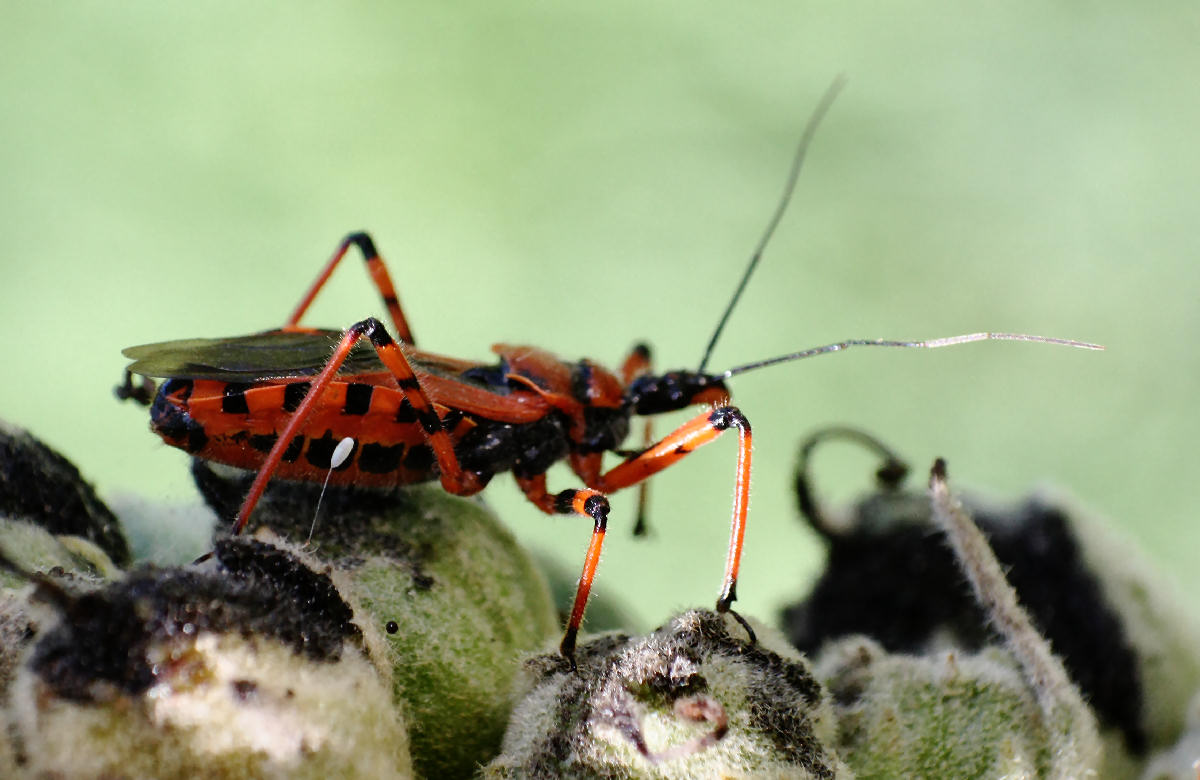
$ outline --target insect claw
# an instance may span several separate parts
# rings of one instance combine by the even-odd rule
[[[577,630],[572,627],[568,627],[560,644],[559,649],[560,654],[569,665],[572,673],[577,672],[577,665],[575,655],[575,651],[577,636]]]
[[[736,583],[731,583],[723,594],[721,595],[716,604],[715,611],[719,614],[728,614],[747,632],[749,644],[753,645],[757,644],[757,637],[755,632],[746,619],[737,612],[731,608],[732,602],[736,600]]]
[[[742,617],[739,613],[726,607],[726,612],[738,622],[746,632],[748,636],[748,643],[752,646],[757,644],[757,638],[756,634],[746,619]]]
[[[635,523],[631,534],[636,537],[642,537],[647,534],[648,528],[644,509],[640,508],[636,516]]]

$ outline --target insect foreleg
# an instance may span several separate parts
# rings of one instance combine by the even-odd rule
[[[736,587],[748,510],[751,463],[752,436],[749,422],[739,410],[731,406],[719,406],[699,414],[646,450],[616,466],[600,477],[597,487],[607,493],[637,484],[677,462],[697,448],[713,441],[729,428],[737,428],[739,435],[739,443],[735,491],[730,538],[722,587],[716,606],[717,612],[731,612],[731,604],[736,598]]]

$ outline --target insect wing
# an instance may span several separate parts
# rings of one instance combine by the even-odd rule
[[[133,373],[149,377],[207,379],[230,382],[247,382],[317,375],[326,364],[343,334],[339,331],[327,330],[284,331],[273,330],[246,336],[212,339],[188,339],[135,346],[123,350],[123,354],[135,361],[127,368]],[[386,371],[369,343],[365,342],[356,345],[342,367],[342,374],[368,374]]]
[[[158,378],[209,379],[230,382],[254,382],[316,375],[324,368],[345,333],[332,330],[273,330],[245,336],[211,339],[187,339],[135,346],[124,349],[122,354],[135,361],[128,368],[134,374]],[[463,372],[486,369],[478,363],[424,352],[409,348],[405,353],[411,365],[423,374],[455,381],[464,381]],[[342,376],[388,373],[368,340],[364,339],[354,347],[339,372]],[[472,381],[468,373],[465,381]],[[476,380],[473,384],[486,384]]]

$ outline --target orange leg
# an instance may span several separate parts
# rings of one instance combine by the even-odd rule
[[[372,280],[379,292],[395,328],[398,340],[410,344],[415,344],[412,333],[401,308],[396,291],[384,262],[377,252],[371,236],[364,232],[351,233],[343,239],[335,252],[285,323],[284,329],[297,328],[299,321],[352,245],[358,247],[363,256]]]
[[[739,445],[731,532],[722,587],[716,606],[717,612],[727,612],[736,597],[736,589],[748,510],[751,463],[752,437],[750,424],[737,408],[730,406],[720,406],[704,412],[685,423],[650,448],[618,465],[599,477],[596,487],[603,492],[610,493],[642,482],[651,476],[674,464],[697,448],[713,441],[729,428],[737,428],[739,433]]]
[[[546,478],[545,473],[525,478],[517,478],[518,484],[530,501],[548,514],[576,514],[594,519],[594,526],[567,626],[560,647],[560,653],[574,664],[574,651],[577,637],[596,572],[605,535],[610,504],[602,493],[592,489],[567,490],[552,495],[546,491]]]
[[[557,494],[547,493],[545,474],[517,480],[520,486],[530,500],[547,513],[573,513],[594,518],[594,528],[560,651],[573,662],[574,647],[594,578],[606,530],[609,505],[603,494],[646,482],[647,478],[672,465],[697,448],[714,440],[731,427],[739,430],[739,451],[731,532],[723,582],[716,606],[718,612],[728,612],[740,622],[754,642],[754,632],[730,607],[735,598],[748,509],[752,441],[750,425],[740,411],[731,406],[720,406],[697,415],[653,446],[623,462],[602,475],[596,474],[599,458],[599,453],[572,458],[571,466],[593,489],[567,490]]]
[[[638,377],[649,372],[652,368],[650,347],[643,343],[638,343],[631,351],[623,363],[621,370],[623,384],[627,387]],[[648,491],[650,483],[643,480],[638,487],[637,511],[633,532],[633,536],[644,536],[647,532]],[[642,428],[641,445],[643,450],[648,448],[653,440],[653,426],[651,418],[647,417]]]
[[[458,495],[471,495],[483,488],[474,474],[462,470],[453,448],[453,444],[429,398],[400,348],[377,319],[369,318],[348,328],[321,373],[314,379],[308,392],[291,417],[262,464],[240,509],[232,530],[233,534],[240,534],[294,436],[300,433],[311,411],[360,338],[369,338],[382,362],[395,377],[400,389],[413,408],[440,469],[441,484],[446,491]]]
[[[636,536],[645,536],[648,532],[647,516],[648,510],[648,494],[650,483],[647,479],[638,484],[637,507],[635,521],[632,533]],[[651,418],[647,417],[644,421],[642,432],[643,449],[648,448],[653,439],[653,426]]]

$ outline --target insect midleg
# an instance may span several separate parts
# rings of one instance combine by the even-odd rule
[[[411,345],[415,344],[412,333],[401,308],[395,288],[383,259],[378,253],[371,237],[365,232],[355,232],[346,236],[285,323],[284,329],[296,328],[301,318],[351,246],[357,246],[362,254],[372,281],[379,292],[395,328],[398,339]]]
[[[377,319],[368,318],[348,328],[322,371],[312,382],[308,393],[289,419],[263,463],[239,511],[231,533],[240,533],[292,440],[301,430],[311,411],[346,359],[360,337],[368,337],[381,360],[395,377],[402,392],[411,405],[439,466],[441,483],[445,491],[458,495],[472,495],[483,487],[475,475],[462,469],[453,448],[453,444],[429,398],[400,348]]]
[[[623,383],[627,387],[638,377],[648,373],[652,370],[652,358],[649,346],[640,342],[631,351],[622,364],[621,373]],[[632,533],[636,536],[643,536],[648,532],[647,521],[649,481],[644,480],[639,484],[638,491],[636,517]],[[648,448],[653,441],[653,423],[651,417],[645,417],[642,428],[641,445],[643,450]]]
[[[682,425],[645,451],[621,463],[600,476],[595,487],[606,494],[641,482],[672,465],[699,447],[709,443],[731,428],[738,428],[739,440],[735,494],[732,516],[730,537],[722,586],[716,605],[717,612],[729,612],[735,597],[748,510],[751,464],[752,434],[749,422],[739,410],[731,406],[719,406],[699,414]]]
[[[560,653],[572,661],[577,637],[598,565],[607,526],[607,518],[610,507],[608,500],[602,493],[592,489],[568,489],[556,494],[549,494],[546,489],[546,475],[544,473],[528,477],[518,477],[516,481],[528,499],[544,511],[551,514],[576,514],[593,519],[594,524],[572,608],[560,647]]]

